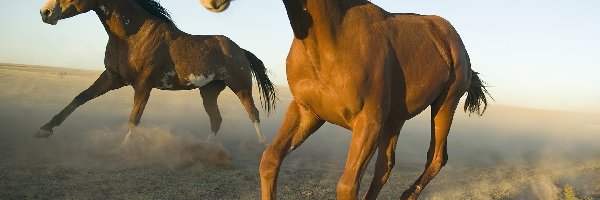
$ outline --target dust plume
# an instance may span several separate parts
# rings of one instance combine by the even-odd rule
[[[173,169],[198,165],[208,165],[224,167],[232,165],[230,153],[219,143],[208,142],[201,140],[190,134],[174,134],[169,129],[157,127],[138,127],[134,132],[134,136],[127,145],[115,152],[110,151],[116,148],[115,144],[119,144],[123,138],[123,131],[106,129],[96,130],[90,132],[81,144],[79,148],[93,158],[105,158],[104,163],[109,163],[113,165],[122,165],[130,167],[135,167],[154,166],[171,168]]]
[[[81,106],[47,139],[33,139],[33,133],[95,80],[101,72],[58,68],[0,64],[0,168],[0,199],[7,199],[141,199],[260,199],[260,188],[258,170],[261,152],[253,127],[237,97],[227,89],[221,94],[218,101],[223,120],[217,143],[204,142],[210,131],[210,125],[197,90],[183,91],[165,91],[153,90],[140,125],[129,147],[115,154],[109,153],[119,145],[124,136],[133,98],[133,90],[128,87],[112,91]],[[421,199],[563,199],[569,196],[581,199],[600,199],[600,117],[596,114],[588,114],[510,107],[492,104],[483,117],[469,117],[465,113],[457,112],[448,140],[449,162],[423,191]],[[297,149],[284,159],[279,176],[278,194],[281,199],[334,199],[337,182],[343,171],[351,136],[350,131],[330,124],[325,124]],[[423,171],[430,138],[429,110],[407,122],[401,132],[396,151],[396,164],[388,182],[380,194],[379,199],[398,199],[400,195]],[[292,96],[286,87],[279,87],[279,109],[270,117],[261,114],[261,126],[268,143],[275,137]],[[373,174],[373,159],[361,182],[361,192],[365,191]]]

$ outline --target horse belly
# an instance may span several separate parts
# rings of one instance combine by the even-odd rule
[[[210,71],[203,71],[198,68],[194,69],[193,67],[184,68],[184,67],[175,66],[173,67],[169,67],[155,72],[151,78],[151,83],[153,88],[157,88],[163,90],[188,90],[192,89],[199,88],[206,85],[212,81],[220,78],[217,73]]]
[[[444,62],[440,57],[432,56],[415,56],[411,58],[399,59],[405,61],[400,63],[400,66],[394,68],[393,73],[396,77],[391,79],[392,85],[392,99],[391,103],[392,115],[404,120],[410,119],[423,111],[444,93],[448,89],[451,77],[450,72]]]
[[[441,71],[437,73],[421,74],[419,77],[427,81],[406,82],[404,88],[405,92],[402,99],[398,99],[392,102],[401,102],[406,106],[401,108],[407,120],[419,114],[439,98],[448,88],[448,71]]]

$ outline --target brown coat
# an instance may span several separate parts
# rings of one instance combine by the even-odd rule
[[[374,176],[369,189],[365,194],[365,199],[375,199],[385,183],[394,164],[394,151],[400,130],[404,122],[431,106],[432,116],[431,142],[425,171],[403,195],[402,199],[416,199],[426,184],[439,172],[447,160],[446,140],[458,102],[465,92],[470,92],[464,109],[481,114],[479,106],[486,103],[485,95],[486,91],[476,73],[472,71],[467,52],[458,34],[449,22],[440,17],[411,14],[397,14],[389,13],[366,0],[283,0],[295,36],[287,58],[287,79],[294,98],[289,107],[280,131],[264,152],[260,167],[262,199],[276,199],[276,183],[279,169],[285,156],[295,149],[325,122],[336,124],[352,131],[352,138],[344,172],[337,186],[337,199],[357,199],[361,177],[375,150],[379,148]],[[211,10],[225,10],[217,7],[227,0],[213,0],[212,3],[202,3]]]
[[[252,97],[252,74],[254,74],[263,96],[265,110],[269,111],[274,108],[275,94],[274,87],[267,76],[263,63],[252,53],[241,48],[227,37],[216,35],[190,35],[178,29],[171,20],[167,11],[154,0],[82,0],[78,1],[60,0],[50,0],[40,11],[43,21],[50,24],[56,24],[59,20],[92,10],[97,14],[109,37],[105,55],[105,70],[94,84],[80,94],[66,107],[49,122],[42,127],[35,137],[50,137],[53,127],[60,125],[76,108],[88,101],[109,91],[131,84],[135,91],[133,108],[129,121],[129,131],[121,146],[126,144],[132,133],[133,128],[139,124],[144,109],[153,88],[168,90],[186,90],[199,88],[205,108],[211,120],[212,136],[216,134],[222,122],[217,103],[217,96],[227,86],[239,97],[255,126],[260,143],[264,145],[264,139],[259,126],[259,114]]]

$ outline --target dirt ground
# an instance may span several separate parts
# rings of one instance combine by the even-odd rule
[[[131,88],[118,89],[91,101],[79,108],[60,126],[54,129],[54,135],[47,139],[32,138],[36,130],[69,103],[72,98],[91,84],[101,72],[60,68],[0,64],[0,199],[260,199],[258,165],[261,154],[253,128],[241,104],[232,92],[225,90],[219,100],[224,121],[216,143],[204,142],[211,128],[197,91],[153,91],[141,124],[132,143],[123,151],[110,153],[122,140],[134,95]],[[580,199],[600,199],[600,113],[585,114],[510,107],[493,104],[484,117],[471,117],[458,111],[449,139],[449,162],[423,192],[421,199],[565,199],[565,189],[572,188],[573,194]],[[278,184],[279,199],[335,199],[335,186],[342,172],[350,135],[350,131],[331,125],[325,125],[297,150],[284,160]],[[397,199],[422,172],[429,143],[429,112],[425,112],[405,124],[398,143],[395,168],[379,199]],[[279,87],[280,101],[275,114],[269,117],[261,113],[263,131],[268,141],[274,137],[280,125],[291,96],[287,87]],[[373,170],[371,165],[363,178],[361,186],[362,193],[368,186]]]

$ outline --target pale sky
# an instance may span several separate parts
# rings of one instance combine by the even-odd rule
[[[583,112],[600,113],[600,44],[600,0],[557,1],[529,1],[515,0],[493,1],[460,0],[446,1],[420,0],[373,0],[372,2],[391,12],[405,12],[438,15],[450,21],[460,33],[470,55],[474,70],[481,73],[481,77],[491,85],[490,90],[496,100],[495,104],[503,105]],[[94,12],[90,12],[60,21],[56,26],[47,25],[40,20],[39,9],[46,1],[38,0],[17,0],[3,3],[3,11],[0,15],[0,62],[102,70],[105,47],[108,37]],[[218,14],[211,13],[202,8],[197,0],[162,0],[162,5],[171,11],[174,20],[180,29],[191,34],[213,34],[226,35],[242,47],[255,53],[267,66],[275,83],[286,86],[285,61],[293,36],[282,0],[235,0],[227,12]]]

